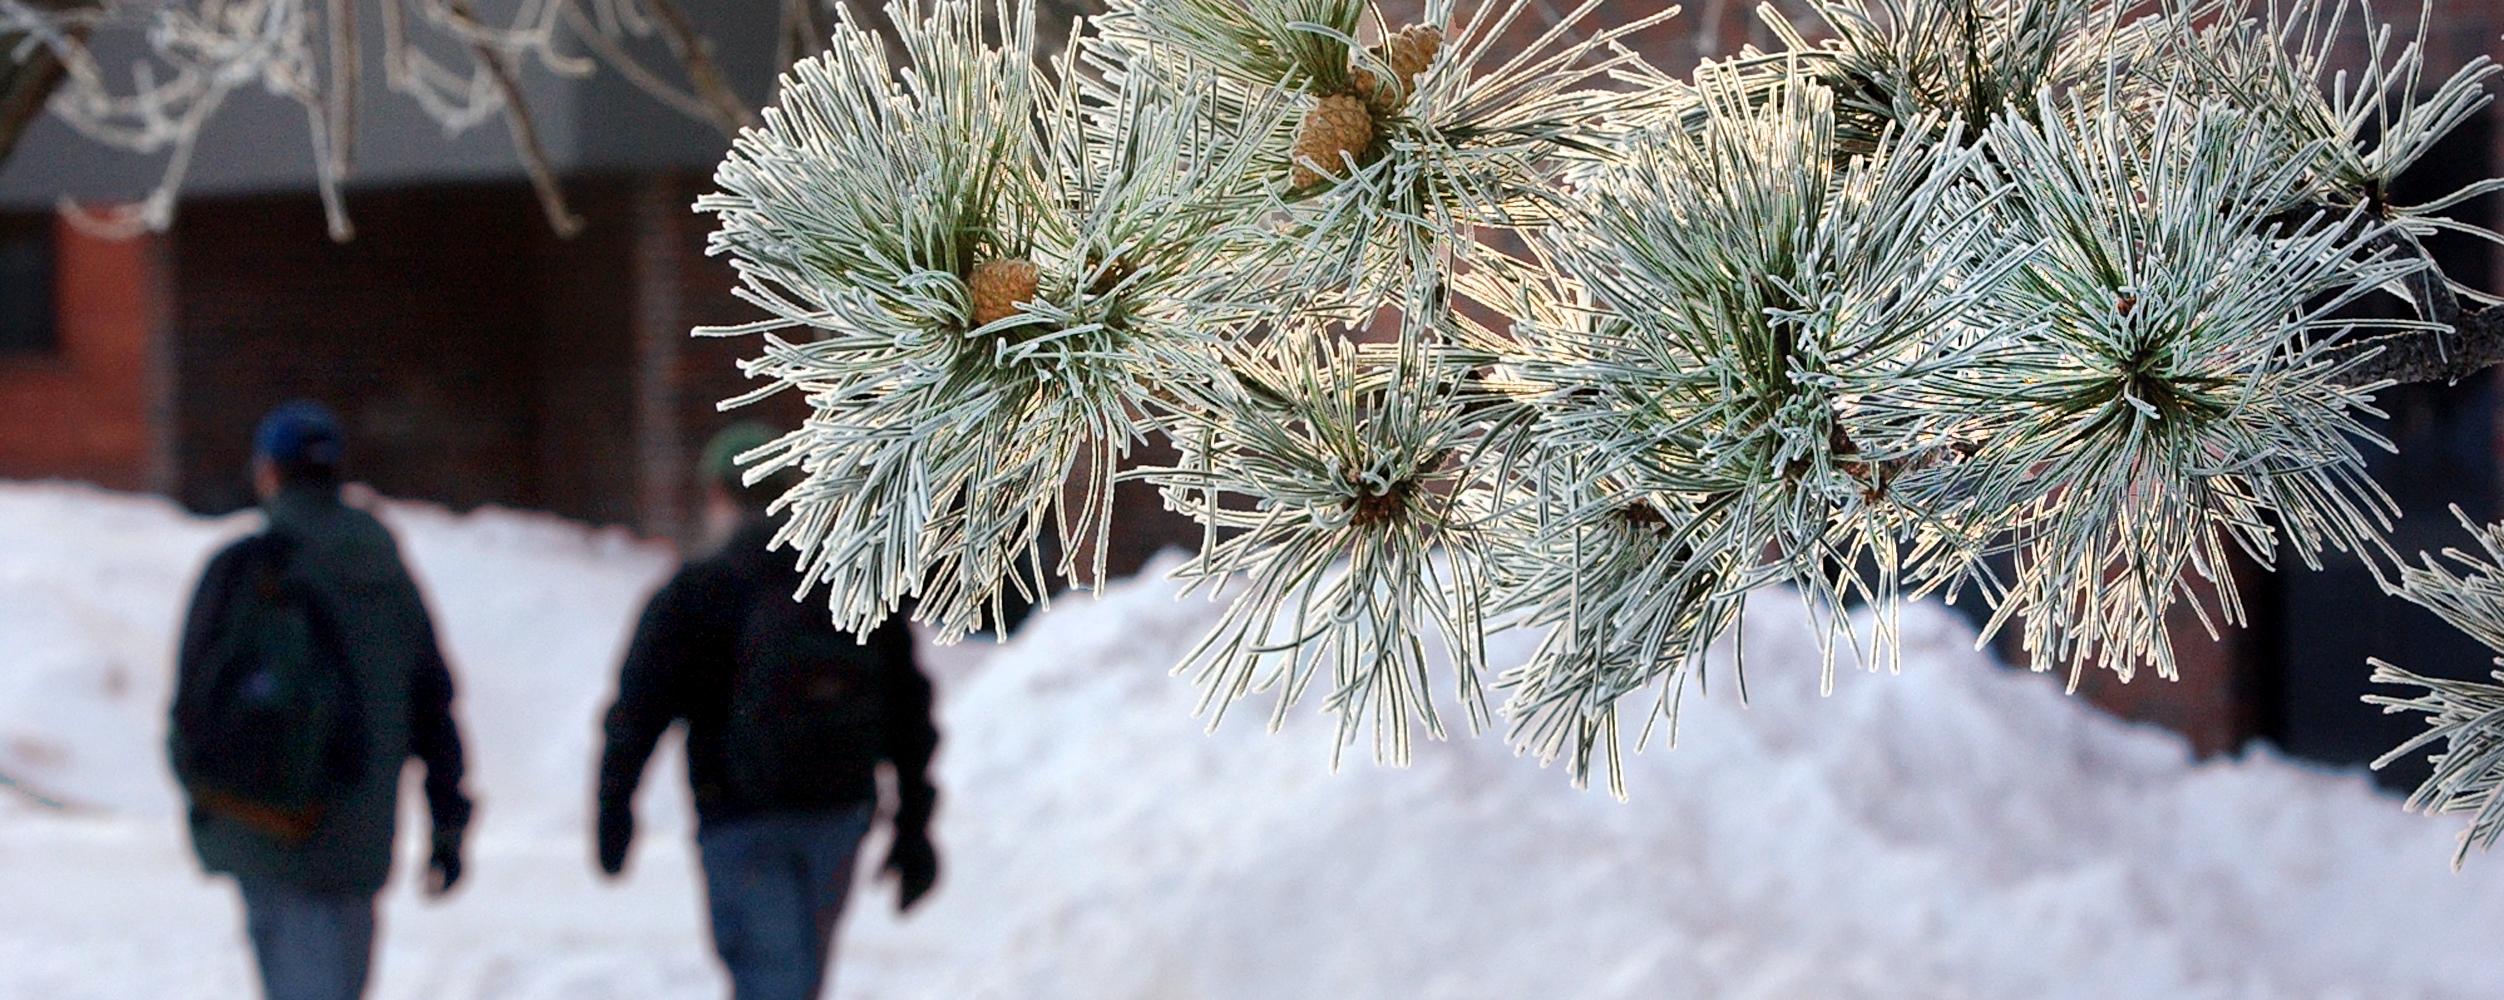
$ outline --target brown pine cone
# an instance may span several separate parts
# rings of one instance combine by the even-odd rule
[[[1445,43],[1442,29],[1431,25],[1411,25],[1389,37],[1375,52],[1397,77],[1397,90],[1386,89],[1372,71],[1361,68],[1354,71],[1355,90],[1382,110],[1394,110],[1404,104],[1409,93],[1413,91],[1417,79],[1431,64]]]
[[[1304,116],[1293,145],[1291,183],[1297,189],[1312,187],[1329,175],[1337,175],[1346,170],[1347,158],[1361,158],[1375,138],[1374,121],[1365,101],[1352,95],[1335,95],[1323,98]]]
[[[1016,315],[1021,304],[1033,300],[1038,293],[1040,270],[1034,263],[1019,258],[995,258],[976,265],[967,278],[972,304],[972,322],[977,328]]]

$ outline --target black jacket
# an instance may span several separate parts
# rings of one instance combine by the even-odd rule
[[[754,802],[734,788],[726,758],[736,650],[755,602],[793,600],[801,579],[788,552],[768,552],[771,526],[761,522],[746,526],[715,556],[686,565],[652,597],[640,621],[621,670],[616,699],[605,716],[605,745],[597,792],[603,812],[627,810],[658,738],[673,724],[684,722],[688,773],[700,822],[707,825],[770,811],[848,806],[877,800],[874,765],[829,763],[804,798]],[[911,631],[900,614],[868,636],[886,702],[875,726],[843,736],[867,741],[861,752],[840,755],[844,761],[887,761],[895,770],[899,795],[896,823],[911,830],[927,822],[936,797],[927,770],[939,737],[931,717],[931,685],[916,663]]]
[[[189,816],[194,848],[206,870],[282,881],[315,891],[372,893],[381,889],[388,879],[402,770],[412,756],[425,764],[425,792],[438,833],[458,833],[468,824],[472,805],[461,789],[464,767],[460,736],[452,714],[454,688],[423,602],[387,530],[368,513],[342,505],[332,488],[291,487],[265,505],[269,531],[294,543],[289,570],[320,593],[337,620],[364,714],[359,727],[367,741],[364,773],[303,842],[288,844],[228,817],[194,805]],[[177,691],[189,691],[200,681],[209,646],[234,613],[232,596],[246,583],[238,547],[232,545],[210,560],[189,610],[179,653]]]

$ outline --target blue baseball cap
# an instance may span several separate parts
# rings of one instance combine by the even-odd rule
[[[337,469],[344,447],[344,436],[339,418],[331,409],[317,402],[300,400],[280,405],[268,413],[259,424],[254,437],[255,454],[284,469]]]

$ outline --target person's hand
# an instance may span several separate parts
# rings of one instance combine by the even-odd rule
[[[596,841],[597,863],[605,876],[616,877],[623,872],[630,846],[634,836],[634,819],[630,808],[603,805],[599,810]]]
[[[898,883],[898,913],[909,912],[938,882],[940,865],[937,853],[925,829],[899,829],[882,867],[881,877],[893,877]]]
[[[431,899],[439,899],[449,894],[459,882],[464,872],[463,851],[463,832],[459,830],[438,830],[434,836],[424,894]]]

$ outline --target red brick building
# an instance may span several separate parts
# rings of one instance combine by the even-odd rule
[[[165,303],[159,289],[161,261],[150,243],[93,237],[45,214],[18,217],[0,229],[0,239],[25,253],[40,254],[46,262],[33,275],[19,274],[15,296],[36,301],[10,310],[12,332],[0,346],[0,446],[0,477],[46,476],[83,480],[123,489],[150,489],[169,482],[173,439],[162,424]]]
[[[701,255],[703,221],[687,210],[694,186],[670,174],[576,179],[570,186],[589,225],[570,242],[548,234],[526,186],[510,183],[430,184],[359,193],[355,211],[366,237],[341,245],[321,238],[320,204],[300,191],[191,199],[172,233],[122,241],[91,236],[63,222],[50,225],[59,325],[51,343],[0,356],[0,477],[66,477],[168,494],[199,510],[227,510],[247,503],[243,473],[252,423],[270,404],[300,396],[331,401],[349,424],[357,473],[385,492],[465,506],[510,503],[670,535],[685,523],[690,452],[727,420],[712,404],[740,390],[735,344],[688,337],[693,325],[746,316],[729,298],[728,268]]]

